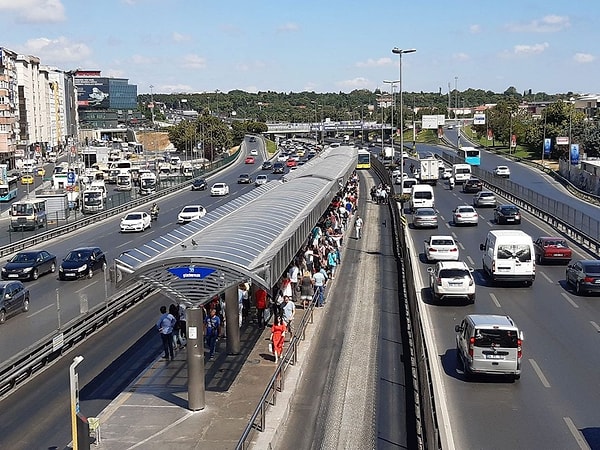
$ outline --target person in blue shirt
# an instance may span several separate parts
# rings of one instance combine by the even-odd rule
[[[219,331],[221,323],[220,318],[216,313],[216,309],[211,309],[209,315],[204,319],[206,341],[209,348],[209,360],[213,360],[216,347],[216,345],[219,334]]]
[[[164,358],[172,360],[174,359],[173,338],[173,329],[175,325],[176,320],[173,315],[168,313],[166,306],[161,306],[160,311],[161,315],[156,325],[160,334],[162,341],[164,353]]]

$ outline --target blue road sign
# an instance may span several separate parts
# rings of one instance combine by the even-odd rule
[[[67,175],[67,182],[70,184],[74,184],[75,182],[75,173],[73,172],[68,172]]]
[[[201,279],[206,277],[212,274],[217,269],[203,267],[189,266],[182,267],[175,267],[167,269],[170,273],[176,276],[181,279]]]

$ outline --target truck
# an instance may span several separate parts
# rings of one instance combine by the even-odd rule
[[[419,177],[420,183],[424,183],[429,184],[436,185],[439,178],[439,168],[442,163],[439,159],[434,157],[430,158],[424,158],[419,160]]]
[[[81,206],[82,212],[87,214],[90,213],[100,212],[100,211],[104,210],[105,204],[105,192],[98,187],[91,187],[83,191],[82,195]]]
[[[12,204],[10,211],[10,226],[13,231],[24,230],[33,230],[46,226],[47,222],[46,207],[46,200],[23,200]]]
[[[139,181],[139,195],[148,195],[156,192],[157,179],[156,174],[148,170],[140,170]]]

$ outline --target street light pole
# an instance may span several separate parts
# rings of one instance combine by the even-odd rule
[[[397,47],[392,48],[392,53],[399,55],[399,80],[400,102],[400,132],[401,140],[400,138],[401,163],[401,167],[402,173],[404,170],[404,150],[403,127],[403,99],[402,76],[402,55],[408,53],[412,53],[416,52],[416,49],[400,49]]]
[[[153,85],[150,85],[151,101],[151,115],[152,127],[154,130],[155,124],[154,103],[153,96]]]
[[[390,84],[391,88],[391,94],[392,98],[391,107],[391,145],[393,150],[394,148],[394,127],[395,129],[394,122],[394,106],[395,102],[394,93],[394,85],[400,83],[400,80],[384,80],[383,82],[387,84]]]

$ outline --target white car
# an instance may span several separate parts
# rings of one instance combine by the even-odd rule
[[[188,223],[194,220],[198,220],[206,215],[206,210],[203,206],[199,205],[187,205],[182,209],[178,215],[177,222],[179,224],[183,224]]]
[[[455,226],[462,225],[478,225],[479,216],[477,212],[473,206],[467,205],[460,205],[455,208],[452,213],[453,217],[453,223]]]
[[[433,235],[424,241],[424,254],[427,262],[436,261],[457,261],[459,258],[459,250],[455,240],[452,236],[442,235]]]
[[[496,166],[493,170],[494,175],[500,177],[509,178],[510,176],[510,171],[509,167],[502,165],[498,166]]]
[[[120,232],[140,232],[145,230],[151,227],[151,217],[148,213],[141,211],[130,212],[121,219],[120,226]]]
[[[250,151],[250,155],[253,156],[258,156],[258,152],[257,149],[253,149]]]
[[[220,183],[215,183],[211,188],[211,196],[225,196],[229,194],[229,187],[226,183],[218,182]]]
[[[269,181],[267,175],[260,174],[256,176],[255,182],[255,186],[258,186],[266,184]]]
[[[442,262],[437,262],[434,267],[429,267],[428,270],[430,281],[430,288],[433,302],[445,299],[467,298],[470,303],[474,303],[476,295],[475,290],[475,282],[472,274],[473,270],[467,266],[465,262],[461,261],[444,261]]]

